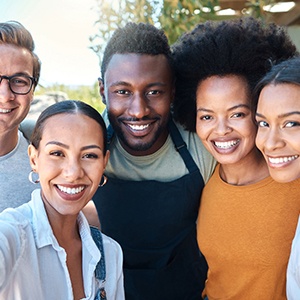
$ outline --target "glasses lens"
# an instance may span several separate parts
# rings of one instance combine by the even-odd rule
[[[30,90],[32,86],[32,80],[30,77],[23,75],[18,75],[11,77],[9,81],[10,87],[13,92],[17,94],[27,94]]]

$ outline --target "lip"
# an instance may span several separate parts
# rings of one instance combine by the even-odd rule
[[[81,184],[74,185],[66,184],[55,184],[54,186],[57,192],[61,198],[67,201],[76,201],[80,199],[81,199],[85,192],[87,187],[87,185]]]
[[[0,114],[4,115],[7,114],[8,114],[14,111],[16,109],[14,108],[0,108]]]
[[[122,121],[122,123],[126,129],[126,131],[130,133],[132,136],[139,137],[143,137],[148,135],[152,130],[155,122],[157,122],[157,120],[153,120],[149,121],[135,121],[137,122]]]
[[[288,166],[294,162],[295,160],[299,158],[299,155],[288,155],[282,156],[284,155],[278,156],[273,156],[265,155],[267,159],[268,164],[270,168],[284,168]]]
[[[234,152],[236,150],[240,143],[240,139],[229,139],[223,140],[217,139],[219,140],[211,140],[213,147],[216,151],[217,152],[221,154],[230,154]]]

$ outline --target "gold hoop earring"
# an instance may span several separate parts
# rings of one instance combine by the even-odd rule
[[[28,177],[29,181],[34,184],[36,184],[40,182],[39,178],[35,179],[34,181],[33,176],[35,173],[33,170],[29,173]],[[39,176],[38,175],[36,172],[37,175],[35,176]]]
[[[108,179],[105,175],[102,175],[102,177],[101,181],[99,185],[99,187],[102,187],[107,183]]]

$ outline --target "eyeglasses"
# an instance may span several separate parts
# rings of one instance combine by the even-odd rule
[[[9,80],[8,81],[9,87],[11,91],[15,94],[21,95],[25,95],[29,93],[34,83],[36,83],[37,79],[33,77],[31,77],[27,75],[14,75],[10,76],[0,75],[0,84],[1,84],[3,79]]]

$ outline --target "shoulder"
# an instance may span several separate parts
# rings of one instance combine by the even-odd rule
[[[21,123],[19,127],[19,130],[23,133],[24,137],[28,140],[30,140],[30,138],[33,132],[33,130],[35,126],[36,121],[31,119],[26,119],[22,122]]]
[[[205,149],[203,144],[196,132],[191,132],[187,130],[180,124],[176,122],[174,122],[180,133],[188,148],[200,147],[202,150],[202,148]]]

